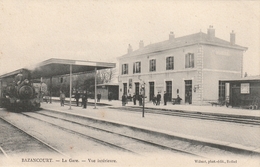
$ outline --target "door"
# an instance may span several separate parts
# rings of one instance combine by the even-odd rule
[[[123,94],[126,95],[127,95],[127,83],[123,83]]]
[[[185,103],[187,103],[192,104],[192,80],[185,80]]]
[[[231,100],[230,98],[231,102],[231,106],[234,107],[238,107],[242,104],[239,103],[241,103],[240,96],[240,90],[241,92],[240,87],[240,85],[232,84],[231,91]]]
[[[153,98],[154,96],[154,82],[149,82],[149,96],[150,100],[149,98],[150,102]]]
[[[139,83],[135,83],[135,94],[138,95],[139,95],[140,92],[139,88],[140,90],[139,86],[140,84]]]
[[[172,81],[166,81],[166,92],[168,96],[168,101],[171,101],[172,99]]]

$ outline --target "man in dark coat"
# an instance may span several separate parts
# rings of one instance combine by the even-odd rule
[[[75,95],[76,105],[78,106],[79,105],[79,101],[80,95],[77,91]]]
[[[65,95],[61,90],[60,93],[60,100],[61,106],[64,106],[65,99]]]
[[[133,102],[135,106],[136,104],[136,96],[134,92],[133,97]]]
[[[157,97],[154,95],[153,94],[152,100],[154,105],[157,105]]]
[[[182,98],[179,97],[179,95],[177,95],[176,102],[176,104],[180,104],[182,99]]]
[[[101,97],[101,93],[98,93],[97,96],[97,102],[100,102]]]
[[[142,104],[143,98],[142,93],[141,95],[141,91],[139,95],[138,94],[139,106],[140,106],[144,105]]]
[[[160,105],[161,97],[160,92],[158,92],[157,97],[157,105]]]
[[[110,91],[108,95],[108,100],[111,101],[112,99],[112,93]]]
[[[164,98],[163,96],[164,100],[164,105],[167,105],[168,98],[168,94],[165,90],[164,93]]]
[[[125,106],[126,104],[127,97],[124,93],[122,96],[122,106]]]
[[[87,108],[87,100],[88,96],[86,91],[85,90],[82,96],[82,104],[84,109]]]

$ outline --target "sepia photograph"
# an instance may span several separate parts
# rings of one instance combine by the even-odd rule
[[[226,1],[194,0],[70,0],[0,0],[0,167],[7,167],[168,167],[260,167],[260,0],[232,0]]]

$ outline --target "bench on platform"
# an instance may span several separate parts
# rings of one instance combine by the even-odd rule
[[[226,104],[225,100],[221,99],[217,99],[219,100],[216,102],[209,102],[213,107],[214,105],[217,106],[224,106]]]
[[[172,103],[173,105],[178,104],[180,104],[181,103],[181,99],[178,100],[177,98],[172,98]]]

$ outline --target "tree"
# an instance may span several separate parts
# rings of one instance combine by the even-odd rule
[[[94,94],[95,92],[95,86],[94,88],[95,82],[95,72],[89,72],[91,73],[87,73],[73,74],[72,79],[72,85],[75,90],[82,92],[86,89],[89,93]],[[69,95],[70,85],[70,76],[68,75],[64,75],[66,76],[57,76],[52,78],[52,88],[51,88],[53,97],[54,96],[59,96],[59,92],[62,90],[66,95],[67,96]],[[108,83],[110,83],[113,78],[115,77],[116,69],[114,68],[112,69],[110,69],[98,70],[96,75],[97,79],[97,84]],[[50,80],[48,79],[44,79],[43,82],[47,84],[48,88],[49,92],[50,90]]]
[[[99,84],[110,83],[112,79],[113,80],[114,78],[116,73],[116,69],[114,68],[110,68],[112,69],[107,69],[99,70],[97,73],[97,83]]]

